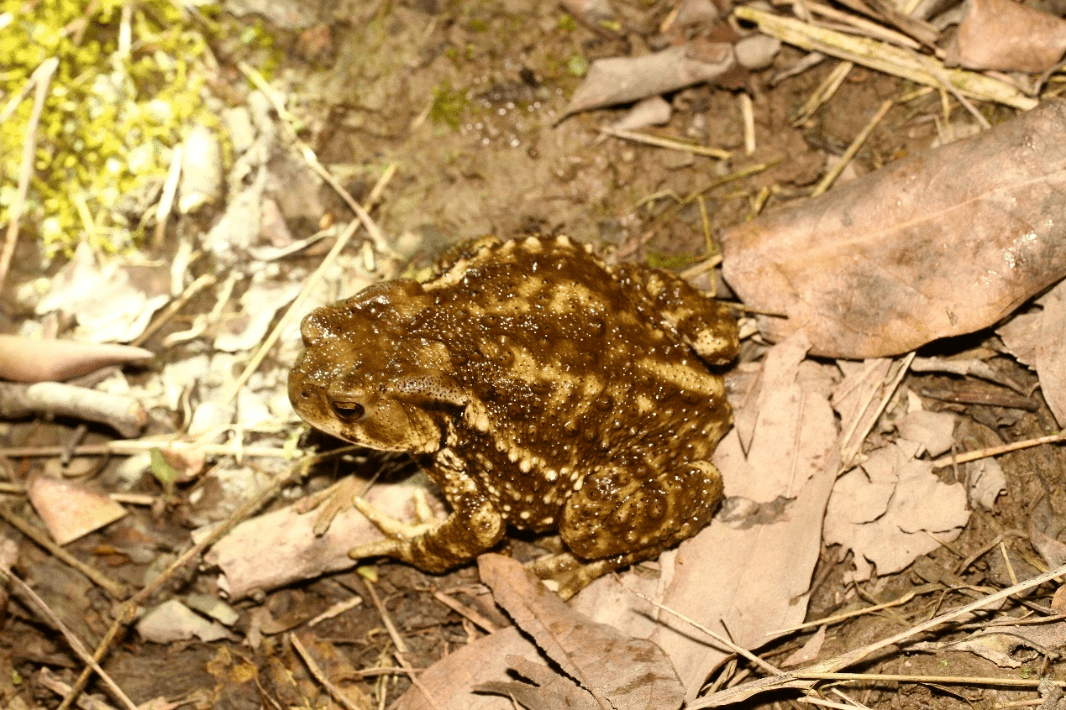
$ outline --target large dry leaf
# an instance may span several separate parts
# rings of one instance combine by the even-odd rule
[[[978,136],[906,158],[791,209],[783,209],[728,230],[723,234],[724,276],[749,307],[784,315],[788,318],[760,317],[760,328],[775,341],[798,329],[807,332],[814,354],[848,358],[878,357],[906,352],[935,339],[972,332],[996,323],[1021,303],[1066,274],[1066,116],[1066,101],[1054,100]]]
[[[1053,15],[1027,6],[1013,0],[968,0],[966,13],[947,49],[946,63],[959,65],[969,69],[1034,72],[1044,72],[1057,63],[1066,51],[1066,21]]]
[[[821,521],[839,464],[835,448],[838,434],[834,416],[819,378],[804,375],[813,364],[803,360],[809,343],[797,336],[773,348],[766,357],[758,399],[749,403],[758,413],[750,447],[745,455],[733,431],[722,441],[714,460],[723,472],[726,493],[735,503],[697,537],[679,546],[672,578],[662,597],[662,604],[748,648],[757,648],[771,640],[773,632],[803,622],[811,577],[821,549]],[[694,698],[711,672],[731,653],[672,616],[660,613],[661,625],[651,636],[671,658],[686,688],[686,698]]]
[[[495,600],[559,668],[589,693],[601,707],[611,707],[617,710],[651,708],[681,708],[683,691],[675,671],[661,649],[650,641],[631,637],[605,624],[595,622],[565,604],[519,563],[508,557],[496,554],[484,554],[477,559],[482,580],[492,589]]]

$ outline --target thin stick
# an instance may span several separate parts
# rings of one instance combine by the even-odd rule
[[[384,625],[399,654],[407,653],[409,649],[392,622],[391,618],[376,592],[372,583],[368,580],[364,580],[373,604],[377,610]]]
[[[955,464],[960,464],[995,456],[1040,445],[1058,443],[1066,440],[1066,432],[1059,433],[997,446],[989,447],[959,454],[947,454],[933,461],[934,469],[941,468]]]
[[[137,706],[99,665],[98,661],[89,655],[88,651],[82,643],[38,595],[18,577],[7,569],[0,567],[0,573],[23,594],[33,601],[43,616],[57,629],[61,632],[70,647],[82,661],[97,673],[116,698],[125,706],[131,710],[137,710]]]
[[[308,652],[296,634],[288,634],[289,639],[294,648],[307,667],[312,676],[318,681],[337,702],[350,710],[361,710],[362,706],[352,703],[340,688],[330,681]]]
[[[0,289],[3,288],[17,242],[19,230],[30,182],[33,174],[36,154],[38,128],[45,101],[48,95],[51,80],[59,64],[58,58],[52,57],[43,62],[31,75],[29,82],[35,84],[36,89],[33,109],[27,128],[27,134],[23,144],[23,153],[16,196],[9,212],[9,220],[4,247],[0,257]]]
[[[12,512],[5,506],[0,506],[0,518],[17,529],[27,537],[65,564],[79,572],[95,584],[102,588],[114,599],[122,599],[127,592],[125,585],[112,579],[106,575],[80,560],[63,548],[58,545],[40,530],[34,527],[21,517]]]
[[[700,624],[693,619],[662,604],[628,587],[624,588],[644,601],[669,614],[676,617],[705,634],[731,651],[745,658],[753,664],[774,675],[780,675],[782,671],[747,649],[736,644],[729,639]]]
[[[767,637],[776,637],[793,632],[825,625],[834,625],[848,619],[887,609],[905,604],[920,593],[925,593],[933,590],[912,590],[895,600],[842,613],[790,627],[765,633]]]
[[[441,603],[462,616],[480,628],[487,633],[492,633],[498,630],[497,626],[490,620],[482,614],[468,607],[444,593],[435,590],[432,595]]]
[[[217,283],[217,277],[213,274],[203,274],[186,287],[182,294],[168,305],[159,315],[155,317],[142,334],[131,343],[136,346],[141,346],[164,325],[199,292]]]
[[[834,672],[813,672],[797,671],[794,675],[798,678],[817,680],[830,680],[876,682],[901,682],[955,684],[980,684],[997,685],[1011,687],[1036,687],[1042,683],[1050,683],[1060,687],[1066,687],[1066,681],[1036,678],[1029,679],[961,676],[942,676],[848,673]]]

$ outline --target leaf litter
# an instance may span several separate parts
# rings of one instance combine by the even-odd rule
[[[531,644],[510,628],[482,636],[468,626],[458,649],[420,675],[404,703],[432,688],[439,707],[503,707],[511,701],[467,693],[476,684],[529,705],[644,706],[653,692],[658,707],[703,707],[725,701],[721,695],[699,697],[709,679],[725,682],[737,648],[787,650],[792,643],[807,642],[805,659],[831,652],[836,637],[774,641],[818,611],[860,602],[842,585],[826,605],[824,543],[834,542],[832,573],[876,588],[924,554],[943,554],[949,545],[980,548],[969,507],[1005,516],[1005,502],[1033,494],[1010,458],[957,462],[956,450],[996,449],[1005,434],[1043,441],[1048,432],[996,405],[943,406],[918,382],[934,377],[949,391],[971,377],[997,382],[1047,405],[1037,415],[1062,421],[1061,287],[1052,288],[1019,318],[1002,323],[1015,309],[1062,278],[1055,245],[1057,102],[1047,99],[1039,109],[964,142],[912,156],[827,193],[726,230],[724,273],[746,308],[772,313],[747,324],[748,344],[732,395],[738,423],[716,453],[730,499],[709,528],[649,565],[595,582],[566,607],[502,558],[481,560],[496,600],[535,641]],[[280,141],[264,94],[251,94],[247,121],[230,120],[259,136],[239,140],[241,177],[230,174],[231,196],[205,242],[243,296],[222,299],[187,341],[196,345],[188,360],[167,362],[168,381],[121,382],[156,415],[182,413],[195,460],[216,459],[212,467],[190,466],[146,502],[201,528],[191,537],[204,547],[274,492],[288,473],[277,462],[294,451],[280,368],[254,373],[245,365],[278,312],[296,296],[285,269],[270,270],[246,259],[260,248],[286,249],[292,235],[328,211],[315,173]],[[234,598],[295,595],[311,601],[295,618],[312,618],[314,587],[292,585],[328,573],[358,594],[374,595],[356,579],[337,572],[353,565],[345,550],[376,531],[344,505],[320,514],[282,508],[250,520],[216,545],[206,559],[224,572],[213,587]],[[45,310],[75,316],[88,339],[135,341],[161,306],[188,287],[184,272],[109,262],[100,266],[80,252]],[[1027,663],[1053,658],[1057,639],[1013,623],[1004,630],[912,648],[944,653],[949,647],[1004,662],[1025,647]],[[284,653],[261,666],[269,689],[294,702],[312,702],[292,652],[305,645],[291,636]],[[355,291],[374,276],[364,248],[332,266],[315,299],[322,303]],[[1052,568],[1061,564],[1061,522],[1051,513],[1024,519],[1028,541]],[[157,630],[143,625],[145,639],[184,638],[216,627],[179,600],[163,601],[176,613]],[[131,538],[109,552],[120,569],[140,558],[147,527],[117,523],[94,536]],[[940,339],[998,326],[1003,344],[934,343],[935,357],[888,359]],[[760,665],[770,677],[733,688],[734,700],[774,687],[813,688],[816,682]],[[143,482],[150,450],[186,451],[167,439],[145,439],[122,452],[144,452],[130,479]],[[41,516],[58,499],[86,511],[97,503],[38,484]],[[926,43],[929,26],[883,10],[875,18],[913,36]],[[382,495],[398,513],[406,510],[410,487],[378,484],[367,495]],[[672,101],[664,132],[691,113],[691,88]],[[217,179],[209,174],[190,198],[209,213]],[[1020,370],[995,352],[1013,352],[1040,377],[1036,395]],[[277,363],[292,362],[295,318],[282,336]],[[843,669],[870,651],[858,649],[814,667]],[[1029,105],[995,79],[978,86],[993,86],[1007,105]],[[956,569],[978,582],[984,573],[979,554]],[[388,275],[400,264],[391,248],[377,250]],[[147,574],[135,581],[138,601],[157,586]],[[919,60],[934,87],[944,76],[931,60]],[[970,437],[963,426],[973,417],[991,436]],[[775,28],[767,17],[739,7],[737,14]],[[563,136],[578,131],[577,117],[553,129]],[[213,668],[224,675],[239,668],[219,657]],[[475,171],[460,169],[452,178],[457,190]],[[654,682],[625,682],[655,667]],[[121,479],[108,472],[98,482],[118,489]],[[393,227],[398,217],[387,202],[381,216]],[[844,47],[830,31],[816,41]],[[781,39],[803,46],[806,40],[781,32]],[[985,216],[1003,216],[1013,232]],[[271,474],[240,464],[247,457]],[[811,359],[811,354],[866,361]],[[619,63],[623,75],[638,65]],[[954,181],[962,191],[940,190]]]

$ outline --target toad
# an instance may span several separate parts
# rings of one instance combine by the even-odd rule
[[[564,599],[601,574],[649,558],[691,536],[708,523],[723,494],[720,474],[711,462],[712,452],[732,421],[721,378],[706,366],[727,364],[738,352],[738,329],[726,308],[668,272],[635,264],[609,265],[566,237],[505,240],[487,238],[455,247],[438,262],[434,277],[423,283],[403,278],[372,285],[351,298],[313,311],[301,324],[305,349],[289,376],[289,396],[297,413],[313,426],[339,438],[374,449],[409,453],[438,485],[451,510],[440,524],[415,528],[390,520],[357,499],[356,505],[385,533],[387,539],[352,550],[353,557],[387,555],[436,574],[459,566],[499,543],[508,527],[537,532],[557,531],[567,550],[533,565],[538,574],[556,577]]]

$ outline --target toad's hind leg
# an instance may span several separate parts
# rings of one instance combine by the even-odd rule
[[[587,562],[584,568],[564,570],[561,579],[557,578],[561,586],[579,589],[597,576],[651,557],[698,532],[709,522],[722,496],[721,476],[709,461],[696,461],[654,477],[638,478],[617,469],[603,469],[587,477],[581,490],[570,497],[563,512],[560,534],[570,551],[578,558]]]

